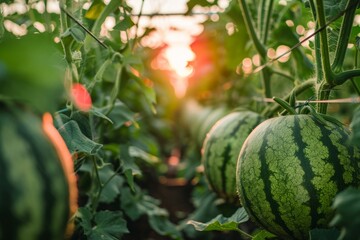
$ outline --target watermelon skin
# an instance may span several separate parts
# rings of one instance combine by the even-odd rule
[[[223,107],[220,107],[215,109],[209,114],[208,114],[202,123],[199,129],[199,132],[195,135],[197,135],[197,141],[200,147],[202,146],[207,134],[215,123],[222,118],[227,115],[228,111],[227,109]]]
[[[0,239],[25,240],[52,239],[64,239],[64,235],[69,215],[69,193],[67,180],[60,162],[54,148],[42,131],[41,120],[30,113],[13,109],[7,109],[1,106],[0,121],[0,233]]]
[[[222,198],[229,202],[238,203],[238,198],[236,190],[236,175],[235,177],[237,159],[243,143],[249,134],[264,118],[255,112],[247,111],[242,112],[233,112],[227,115],[216,122],[207,135],[204,142],[202,150],[202,161],[204,168],[204,173],[210,188]]]
[[[333,215],[331,208],[332,201],[335,195],[350,185],[359,186],[359,172],[360,154],[359,149],[345,145],[350,135],[345,128],[329,123],[325,125],[316,120],[312,115],[290,115],[266,120],[255,129],[247,138],[241,150],[238,161],[236,173],[236,182],[241,203],[253,220],[267,230],[284,239],[309,239],[309,230],[316,228],[326,228]]]

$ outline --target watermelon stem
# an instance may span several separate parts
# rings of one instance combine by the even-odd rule
[[[297,114],[293,107],[287,102],[282,99],[277,97],[273,97],[273,100],[283,108],[290,114],[292,115],[296,115]]]
[[[240,234],[245,236],[251,239],[255,238],[253,236],[238,228],[235,230],[240,233]]]
[[[299,85],[294,88],[292,92],[284,97],[283,98],[284,101],[289,101],[291,94],[295,94],[297,96],[310,88],[313,88],[316,82],[316,80],[314,79],[310,79],[306,81],[305,81]],[[281,106],[278,104],[272,104],[263,110],[261,114],[262,115],[266,117],[270,117],[272,116],[281,109]]]

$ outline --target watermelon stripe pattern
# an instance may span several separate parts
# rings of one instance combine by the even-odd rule
[[[203,163],[205,176],[212,190],[213,190],[221,197],[230,202],[238,202],[238,199],[236,189],[235,175],[237,159],[243,143],[248,135],[263,119],[259,114],[248,111],[241,112],[233,112],[220,119],[210,130],[204,142],[202,151],[203,151],[202,161]]]
[[[236,172],[237,189],[242,204],[254,221],[269,231],[284,239],[308,239],[309,229],[326,227],[332,216],[331,206],[334,196],[342,190],[351,185],[359,185],[359,172],[360,154],[358,149],[345,145],[349,136],[347,131],[342,127],[329,123],[325,125],[316,120],[312,115],[290,115],[266,120],[255,129],[246,140],[240,152]]]
[[[60,162],[53,147],[42,132],[40,119],[29,113],[21,112],[13,110],[10,111],[2,110],[0,118],[0,220],[0,239],[28,240],[43,239],[63,239],[69,213],[69,199],[68,185]]]

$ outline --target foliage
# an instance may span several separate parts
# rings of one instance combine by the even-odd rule
[[[333,205],[336,211],[336,213],[330,225],[340,227],[341,231],[338,239],[357,239],[359,238],[358,234],[358,230],[360,225],[359,213],[360,209],[359,201],[360,195],[360,190],[352,188],[348,188],[339,194],[335,199]]]
[[[238,208],[235,213],[231,216],[229,218],[225,217],[221,214],[217,216],[208,222],[204,223],[199,222],[191,220],[190,219],[189,224],[193,225],[197,231],[203,231],[238,231],[238,225],[241,223],[248,221],[248,217],[244,209],[245,208]]]

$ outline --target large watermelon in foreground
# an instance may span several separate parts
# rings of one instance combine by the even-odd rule
[[[1,111],[0,116],[0,239],[27,240],[49,239],[54,240],[59,239],[63,239],[69,215],[69,191],[67,179],[54,147],[49,141],[42,130],[42,124],[41,120],[32,114],[24,111],[13,108],[7,108],[0,104]]]
[[[203,147],[202,160],[204,168],[204,172],[207,180],[211,188],[221,197],[230,202],[238,202],[235,183],[235,175],[237,159],[243,143],[249,134],[263,119],[259,114],[249,111],[245,111],[241,112],[233,112],[220,119],[211,129],[206,138]]]
[[[249,136],[242,147],[237,166],[237,186],[242,204],[254,221],[269,231],[284,239],[308,239],[310,229],[317,228],[326,228],[333,215],[331,208],[332,201],[336,194],[350,185],[359,185],[359,174],[360,152],[356,148],[346,145],[349,135],[345,128],[329,123],[325,125],[321,123],[311,115],[293,115],[269,119],[258,126]]]

